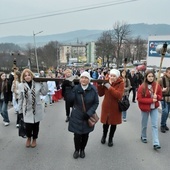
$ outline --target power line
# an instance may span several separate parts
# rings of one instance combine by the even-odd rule
[[[42,15],[38,16],[29,17],[24,19],[17,19],[9,21],[0,22],[0,25],[4,25],[7,24],[20,22],[32,20],[44,18],[60,15],[62,15],[72,13],[80,12],[90,10],[101,8],[108,7],[108,6],[112,6],[121,4],[128,3],[135,1],[139,1],[137,0],[121,0],[123,2],[120,2],[120,0],[118,2],[118,0],[114,1],[105,3],[92,5],[84,7],[73,8],[71,9],[56,11],[55,13]]]

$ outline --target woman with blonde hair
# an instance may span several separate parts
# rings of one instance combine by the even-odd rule
[[[62,86],[62,95],[64,98],[65,102],[66,118],[65,122],[68,122],[69,120],[70,115],[70,111],[71,103],[69,101],[68,95],[71,91],[74,86],[74,84],[73,80],[74,80],[76,76],[73,76],[72,71],[73,70],[67,69],[64,71],[65,79],[63,82],[61,88]]]
[[[41,102],[40,95],[46,95],[48,90],[46,81],[42,83],[40,82],[36,82],[33,80],[34,76],[33,72],[29,69],[24,69],[21,75],[21,83],[19,97],[18,101],[19,107],[19,114],[23,114],[24,121],[26,126],[26,134],[27,136],[26,147],[36,147],[36,139],[38,138],[39,128],[40,121],[43,119],[44,111],[43,107]]]
[[[12,97],[13,95],[12,103],[13,101],[13,105],[15,112],[17,115],[16,127],[18,128],[19,126],[19,122],[20,118],[19,117],[18,102],[19,93],[20,79],[21,73],[18,71],[17,70],[14,74],[14,81],[13,79],[11,90],[13,94]]]

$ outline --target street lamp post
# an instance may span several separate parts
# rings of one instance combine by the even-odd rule
[[[44,31],[37,32],[39,33],[34,33],[34,31],[33,31],[34,45],[35,55],[37,68],[37,72],[39,73],[39,67],[37,54],[37,50],[36,46],[35,35],[42,33]]]

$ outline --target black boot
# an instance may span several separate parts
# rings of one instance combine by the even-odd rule
[[[80,150],[80,158],[85,158],[85,151],[84,150]]]
[[[110,147],[114,146],[113,145],[113,137],[116,129],[116,125],[111,125],[109,136],[108,145]]]
[[[113,138],[110,138],[109,136],[108,146],[111,147],[113,146]]]
[[[75,151],[73,155],[74,159],[77,159],[79,156],[79,151],[75,150]]]
[[[103,135],[101,141],[102,144],[105,144],[106,140],[106,136]]]
[[[101,141],[102,144],[105,144],[108,130],[109,125],[103,124],[103,135]]]

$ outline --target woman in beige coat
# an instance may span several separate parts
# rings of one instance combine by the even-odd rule
[[[19,113],[22,114],[23,114],[24,121],[26,126],[26,134],[27,136],[26,147],[35,147],[36,145],[36,139],[38,138],[39,128],[40,121],[42,120],[44,115],[44,111],[40,97],[40,95],[47,95],[48,88],[47,87],[47,83],[45,82],[42,83],[38,82],[34,82],[33,78],[34,76],[31,70],[27,69],[24,69],[21,75],[21,81],[19,97],[18,103],[19,105]],[[33,139],[31,144],[31,138]]]

